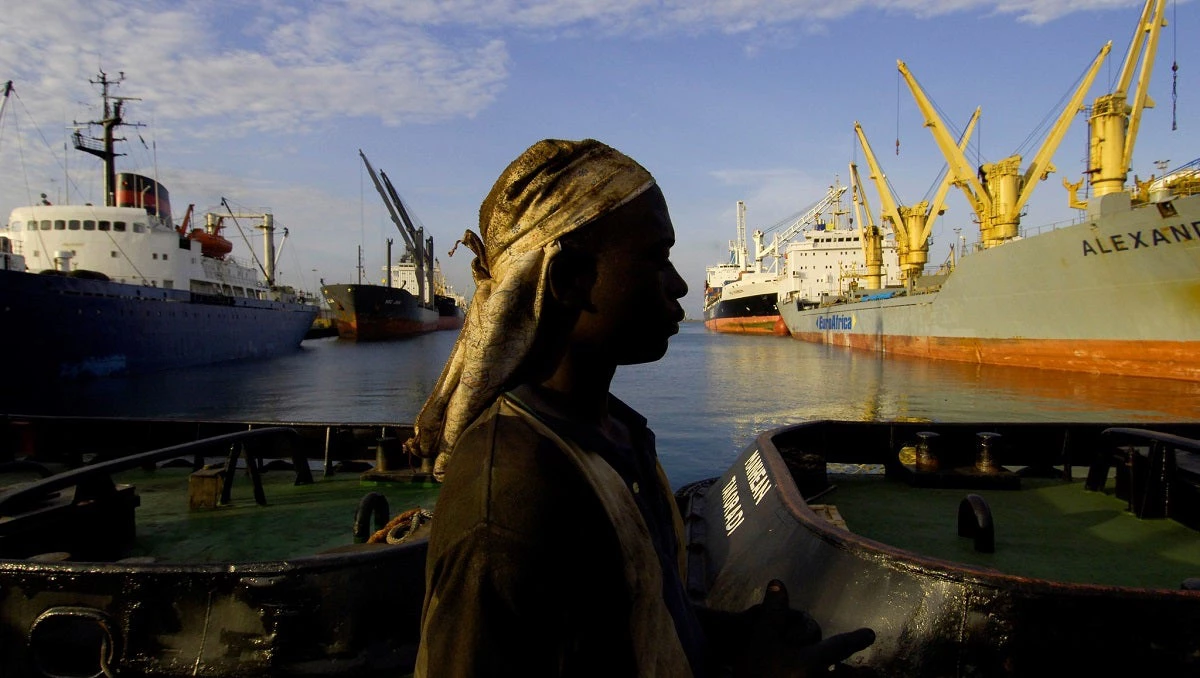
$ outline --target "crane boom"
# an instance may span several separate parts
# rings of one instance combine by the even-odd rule
[[[1138,84],[1130,114],[1128,130],[1126,134],[1123,156],[1125,168],[1132,167],[1132,157],[1142,113],[1145,107],[1154,107],[1154,102],[1148,95],[1148,85],[1156,55],[1158,40],[1166,21],[1164,16],[1166,0],[1157,0],[1152,21],[1141,23],[1136,35],[1147,33],[1145,50],[1138,79]],[[1153,0],[1148,0],[1142,16],[1149,11]]]
[[[763,233],[760,229],[754,233],[756,245],[756,262],[760,262],[767,257],[779,257],[779,248],[810,224],[819,216],[832,206],[838,204],[847,187],[839,185],[834,185],[829,187],[825,195],[810,209],[794,220],[780,233],[775,235],[770,246],[763,248],[761,245]]]
[[[970,170],[970,165],[962,151],[953,141],[933,106],[903,61],[898,61],[898,68],[909,87],[939,148],[949,164],[953,182],[962,189],[978,218],[983,247],[992,247],[1018,236],[1021,210],[1032,194],[1035,178],[1043,179],[1053,169],[1050,160],[1064,136],[1074,114],[1078,109],[1104,58],[1111,49],[1111,41],[1100,50],[1050,133],[1044,141],[1024,175],[1019,174],[1021,155],[1013,155],[994,163],[985,164],[979,168],[978,175]]]
[[[906,65],[902,60],[897,60],[898,68],[910,89],[918,107],[925,119],[924,126],[929,127],[937,145],[943,154],[949,166],[948,172],[951,182],[960,186],[972,207],[981,220],[991,209],[991,198],[963,153],[959,151],[930,101]]]
[[[1056,170],[1050,161],[1066,133],[1075,114],[1082,109],[1083,100],[1095,78],[1102,63],[1111,50],[1112,42],[1108,41],[1100,51],[1089,68],[1080,84],[1060,114],[1054,126],[1022,177],[1023,187],[1017,200],[1010,210],[1018,215],[1031,196],[1034,188],[1037,184],[1033,179],[1044,180],[1049,173]]]
[[[852,198],[859,237],[864,255],[865,270],[865,289],[877,290],[882,288],[882,231],[874,222],[856,163],[851,162],[849,166],[852,194]]]
[[[928,258],[928,243],[933,223],[944,208],[945,196],[953,179],[953,174],[949,171],[939,186],[932,205],[924,200],[911,206],[899,205],[888,184],[860,124],[855,122],[855,131],[862,146],[871,170],[870,178],[874,181],[883,205],[882,215],[892,223],[903,277],[907,280],[915,280],[923,270]],[[960,155],[968,143],[980,114],[978,106],[956,147]]]
[[[854,126],[855,132],[863,149],[870,171],[869,178],[874,181],[881,200],[881,219],[891,219],[893,230],[897,235],[897,241],[907,241],[904,231],[905,227],[900,215],[897,202],[886,184],[886,178],[867,139],[860,123],[856,121]]]
[[[933,223],[945,210],[945,200],[950,188],[955,181],[948,170],[936,192],[930,207],[929,218],[926,223],[923,242],[928,238],[931,232]],[[981,115],[981,107],[977,106],[968,123],[959,141],[959,151],[964,153]]]

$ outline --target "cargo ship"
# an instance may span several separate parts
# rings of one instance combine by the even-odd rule
[[[972,168],[903,61],[897,64],[946,159],[953,182],[965,192],[980,224],[980,241],[944,274],[928,275],[912,262],[928,253],[912,247],[902,265],[903,285],[843,295],[814,306],[793,293],[780,300],[780,314],[795,339],[892,354],[989,364],[1200,381],[1200,319],[1195,302],[1200,277],[1200,160],[1150,180],[1125,185],[1159,34],[1164,23],[1165,0],[1147,0],[1113,93],[1099,96],[1090,108],[1089,198],[1076,197],[1082,182],[1068,183],[1068,204],[1083,211],[1080,222],[1059,228],[1025,229],[1019,219],[1035,182],[1053,168],[1049,160],[1110,47],[1103,48],[1028,169],[1020,173],[1020,155]],[[1140,58],[1142,75],[1133,82]]]
[[[393,241],[388,238],[384,285],[362,283],[361,247],[359,251],[359,279],[358,283],[322,285],[321,291],[332,313],[339,338],[352,341],[375,341],[405,338],[438,330],[443,323],[441,310],[435,296],[435,262],[433,256],[433,238],[424,236],[424,228],[415,226],[410,212],[384,172],[376,172],[361,150],[360,155],[394,223],[405,241],[405,250],[397,263],[392,262],[391,248]]]
[[[809,209],[772,227],[778,230],[769,246],[764,244],[764,231],[756,230],[752,235],[755,245],[755,257],[750,261],[746,244],[745,202],[737,202],[737,238],[729,243],[730,258],[728,262],[706,268],[704,310],[705,326],[713,332],[764,335],[787,335],[787,330],[778,311],[777,303],[780,293],[800,289],[798,283],[803,277],[809,281],[803,288],[808,291],[816,278],[807,271],[789,270],[785,263],[804,256],[798,249],[794,258],[790,253],[792,247],[802,243],[792,241],[797,237],[811,248],[812,242],[804,239],[804,232],[821,233],[844,222],[845,213],[841,208],[841,198],[847,187],[836,185],[830,187],[825,196]]]
[[[121,81],[102,73],[92,82],[101,88],[104,117],[75,132],[74,148],[102,159],[104,196],[102,204],[54,204],[43,194],[40,204],[14,208],[0,230],[0,324],[21,334],[20,349],[6,365],[6,375],[17,381],[70,379],[132,374],[251,358],[263,358],[297,350],[319,309],[294,288],[277,284],[274,216],[270,213],[236,214],[224,200],[225,214],[207,213],[201,226],[194,226],[192,205],[178,225],[173,220],[168,189],[151,177],[115,171],[115,130],[124,124],[124,98],[112,94]],[[262,255],[251,252],[255,265],[232,258],[233,245],[222,233],[230,223],[241,230],[243,219],[263,233]],[[99,139],[83,133],[95,125],[102,130]],[[11,81],[6,87],[5,102],[12,91]]]

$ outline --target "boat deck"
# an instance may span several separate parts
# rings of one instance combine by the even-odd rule
[[[252,479],[243,467],[236,472],[229,503],[209,508],[190,508],[189,495],[190,467],[163,466],[153,470],[136,469],[113,475],[116,485],[132,485],[140,502],[134,510],[135,537],[123,557],[158,563],[235,563],[280,561],[353,547],[356,513],[363,498],[374,491],[386,498],[388,519],[409,508],[433,510],[438,491],[437,485],[417,482],[387,483],[363,481],[357,472],[341,472],[323,478],[315,471],[313,484],[295,485],[296,471],[286,468],[266,469],[261,475],[265,505],[256,504]],[[372,521],[370,531],[378,527]]]
[[[1126,500],[1115,497],[1111,482],[1104,492],[1084,491],[1082,479],[1071,482],[1041,478],[1021,478],[1021,490],[916,489],[878,474],[831,474],[828,479],[835,488],[814,502],[834,505],[850,532],[923,555],[1026,577],[1101,585],[1177,589],[1186,578],[1200,577],[1200,533],[1170,519],[1140,519],[1128,510]],[[995,553],[976,552],[972,539],[957,536],[958,505],[969,492],[982,496],[989,505],[995,528]]]
[[[234,479],[231,504],[209,509],[189,510],[186,481],[191,469],[159,469],[152,472],[133,472],[120,475],[114,480],[134,484],[142,501],[137,511],[137,535],[132,556],[153,556],[160,562],[268,561],[307,556],[353,544],[353,525],[360,500],[372,491],[387,497],[390,517],[402,510],[419,506],[432,511],[438,488],[418,483],[385,485],[360,481],[356,472],[334,475],[307,485],[294,485],[295,473],[289,470],[270,470],[262,475],[266,506],[255,504],[251,479],[243,471]]]

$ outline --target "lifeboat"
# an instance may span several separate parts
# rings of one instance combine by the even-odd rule
[[[228,254],[232,251],[232,242],[217,233],[209,233],[205,229],[197,228],[192,230],[188,236],[189,239],[197,241],[201,244],[202,252],[203,256],[219,259],[223,259]]]

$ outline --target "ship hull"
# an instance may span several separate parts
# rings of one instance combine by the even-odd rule
[[[376,341],[402,338],[437,331],[439,322],[438,310],[421,306],[414,295],[403,289],[376,285],[343,284],[323,286],[322,292],[332,311],[339,338],[354,341]]]
[[[777,335],[786,334],[786,329],[781,320],[777,307],[777,295],[774,291],[731,298],[719,297],[705,308],[704,312],[706,328],[713,332],[759,335]]]
[[[455,299],[447,296],[435,295],[435,302],[438,312],[437,330],[458,330],[463,326],[465,319],[465,312],[463,308],[459,306]]]
[[[1130,209],[1125,194],[1106,196],[1100,217],[965,256],[937,291],[815,307],[791,299],[780,303],[780,314],[795,339],[890,354],[988,364],[1200,381],[1200,195],[1177,199],[1167,210],[1151,205]]]
[[[270,357],[297,350],[319,309],[313,305],[197,294],[183,290],[162,289],[89,278],[0,270],[0,324],[20,334],[20,349],[7,364],[7,372],[28,379],[66,379],[135,374],[242,359]]]

